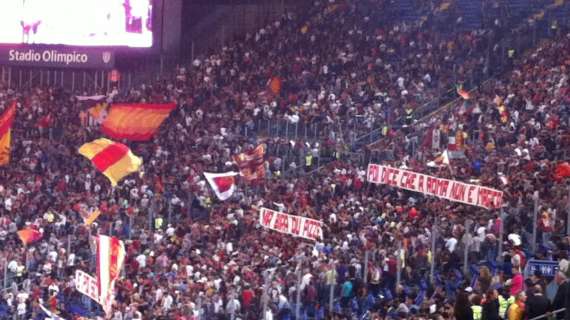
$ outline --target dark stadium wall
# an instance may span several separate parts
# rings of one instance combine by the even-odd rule
[[[214,48],[219,47],[238,36],[254,30],[275,19],[287,10],[312,3],[305,0],[188,0],[183,3],[183,11],[181,42],[181,57],[185,60],[190,60],[195,56]]]
[[[171,55],[177,55],[180,49],[182,21],[182,16],[183,0],[160,0],[160,5],[159,10],[161,14],[161,21],[157,21],[157,25],[160,25],[159,29],[160,41],[158,41],[164,54]]]

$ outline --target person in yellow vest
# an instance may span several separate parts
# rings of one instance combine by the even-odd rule
[[[155,218],[155,229],[158,230],[162,228],[163,222],[163,218],[159,216],[160,217]]]
[[[312,162],[313,158],[312,154],[310,151],[306,154],[305,159],[306,170],[307,172],[311,170],[312,166]]]
[[[471,307],[473,315],[473,320],[482,320],[482,313],[483,309],[481,305],[482,299],[483,298],[479,295],[475,295],[471,300],[472,300],[472,305]]]
[[[507,319],[507,311],[510,305],[514,303],[515,301],[515,297],[513,296],[509,296],[509,288],[503,288],[498,296],[499,306],[499,317],[502,319]]]
[[[523,290],[521,292],[517,294],[515,302],[509,307],[507,312],[508,318],[508,320],[523,320],[525,312],[525,308],[526,294]]]

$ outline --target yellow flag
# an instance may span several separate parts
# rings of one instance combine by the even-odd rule
[[[90,213],[88,217],[84,218],[84,223],[86,226],[90,226],[98,217],[101,213],[99,209],[95,209],[94,211]]]
[[[11,130],[8,130],[4,135],[0,137],[0,166],[4,166],[10,163],[10,153],[11,147],[10,149],[11,135]]]
[[[94,119],[99,122],[102,122],[103,120],[102,118],[107,109],[107,104],[105,103],[100,103],[88,109],[88,111],[89,115]]]

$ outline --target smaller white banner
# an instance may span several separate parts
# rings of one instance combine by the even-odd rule
[[[75,282],[76,288],[79,292],[89,297],[95,301],[99,303],[99,292],[96,279],[90,275],[80,270],[76,270]]]
[[[282,233],[315,241],[323,238],[323,223],[317,220],[299,216],[292,215],[272,210],[265,208],[261,208],[260,211],[259,222],[263,227]]]

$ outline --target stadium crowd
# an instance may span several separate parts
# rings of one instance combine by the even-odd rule
[[[317,2],[305,16],[290,14],[235,43],[178,70],[177,79],[150,84],[129,91],[105,93],[111,102],[178,102],[178,106],[151,143],[128,143],[134,153],[144,158],[144,169],[112,189],[107,180],[76,152],[79,146],[101,136],[97,123],[85,111],[89,106],[57,87],[16,90],[4,87],[0,92],[4,108],[15,98],[19,108],[14,126],[10,166],[0,168],[0,253],[10,282],[0,298],[0,318],[41,319],[40,302],[66,319],[102,313],[100,308],[77,292],[73,282],[76,268],[93,273],[93,245],[89,236],[99,234],[116,235],[127,243],[127,259],[117,290],[112,319],[293,319],[299,291],[302,318],[325,319],[332,291],[335,318],[367,315],[373,319],[527,319],[567,305],[568,241],[565,228],[569,199],[568,186],[552,179],[552,173],[568,141],[570,97],[570,36],[561,31],[555,39],[546,41],[514,63],[512,71],[484,86],[425,124],[388,130],[380,143],[383,157],[366,159],[443,177],[480,183],[504,191],[507,205],[503,210],[487,210],[366,183],[366,164],[347,161],[337,147],[344,140],[332,130],[316,141],[294,140],[297,174],[283,178],[285,160],[271,148],[277,142],[270,138],[244,135],[244,125],[255,133],[260,119],[282,118],[293,123],[301,119],[331,124],[351,122],[359,115],[366,119],[351,133],[358,135],[401,118],[460,82],[478,83],[491,73],[485,57],[496,38],[491,30],[436,34],[420,25],[382,24],[366,8],[383,1]],[[241,182],[235,195],[226,202],[217,201],[201,173],[232,171],[231,156],[261,143],[268,144],[266,178],[251,185]],[[259,227],[258,207],[267,207],[321,220],[326,224],[325,238],[314,245]],[[530,258],[561,262],[553,282],[538,272],[525,278],[521,273]],[[540,219],[537,249],[531,253],[532,209],[534,191],[539,191]],[[43,239],[30,247],[22,246],[15,233],[25,226],[41,229]],[[426,165],[453,142],[465,157],[451,159],[449,165]],[[84,226],[80,211],[98,208],[104,213],[90,228]],[[301,174],[314,168],[317,158],[333,157],[337,160],[309,175]],[[268,78],[282,83],[268,90]],[[465,251],[468,258],[467,274],[463,273]],[[436,127],[441,138],[433,142]],[[431,262],[436,270],[430,280]],[[499,256],[499,241],[505,254]],[[436,251],[430,250],[434,236]],[[414,146],[410,136],[421,142]]]

